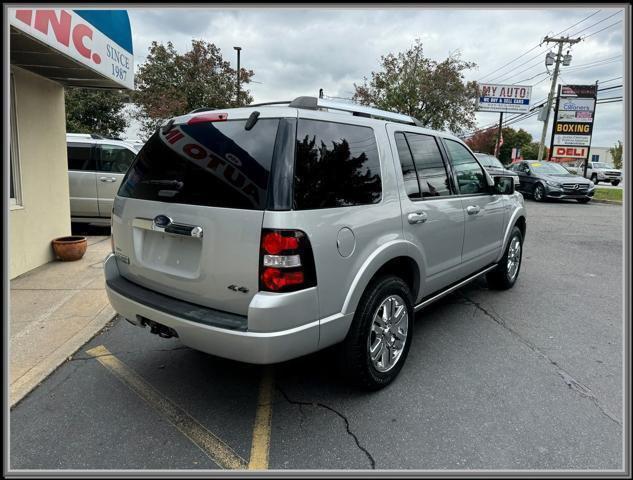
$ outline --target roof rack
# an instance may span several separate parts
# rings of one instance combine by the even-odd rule
[[[200,107],[202,108],[197,108],[187,113],[190,114],[197,113],[207,111],[216,110],[216,108],[212,107]]]
[[[306,96],[300,96],[291,101],[277,101],[246,105],[245,107],[256,107],[274,105],[287,105],[293,108],[309,109],[313,110],[324,109],[349,112],[356,116],[386,120],[423,127],[422,123],[414,117],[403,114],[355,104],[334,101],[322,98]],[[212,108],[199,108],[189,112],[189,114],[212,110]]]
[[[289,103],[289,107],[311,109],[316,110],[322,108],[330,110],[344,111],[352,113],[352,115],[357,116],[387,120],[418,126],[422,126],[421,122],[414,117],[398,113],[360,105],[334,101],[322,98],[304,96],[300,96]]]

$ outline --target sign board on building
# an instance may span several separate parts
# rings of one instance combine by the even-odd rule
[[[508,85],[488,84],[484,83],[479,85],[478,111],[520,113],[525,113],[529,112],[532,86]]]
[[[587,160],[593,131],[593,123],[597,91],[597,85],[563,85],[559,87],[555,111],[550,152],[550,160],[561,162],[580,159]]]
[[[126,11],[118,10],[25,9],[10,9],[9,19],[10,25],[95,71],[119,84],[124,88],[134,89],[134,61],[130,26]]]

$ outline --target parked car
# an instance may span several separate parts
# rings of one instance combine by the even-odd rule
[[[520,181],[519,177],[516,173],[511,170],[506,169],[499,159],[493,155],[488,154],[484,153],[475,152],[475,155],[479,161],[486,169],[492,175],[503,175],[510,176],[514,179],[515,185],[518,190],[518,185]]]
[[[132,143],[114,139],[109,139],[93,134],[87,134],[67,133],[67,150],[69,177],[69,185],[71,221],[81,223],[109,224],[114,198],[124,176],[140,148]]]
[[[584,160],[582,160],[577,162],[574,166],[568,166],[567,169],[572,173],[589,178],[594,184],[598,184],[601,181],[609,182],[614,186],[618,186],[622,179],[622,172],[603,162],[596,162],[588,161],[586,174],[584,175]]]
[[[221,357],[259,364],[282,362],[337,344],[343,370],[356,383],[372,390],[392,382],[402,367],[412,342],[415,312],[479,276],[486,275],[491,288],[506,289],[516,284],[527,220],[521,194],[515,193],[510,176],[491,177],[464,143],[452,135],[417,127],[417,120],[405,115],[311,97],[300,97],[290,102],[193,113],[173,118],[159,128],[143,147],[124,179],[115,199],[112,221],[113,252],[105,261],[106,290],[114,310],[134,325],[145,326],[163,337],[177,336],[184,345]]]
[[[580,203],[588,203],[595,193],[595,186],[593,182],[582,177],[571,173],[564,167],[558,163],[546,161],[525,160],[511,164],[510,168],[520,176],[520,183],[519,190],[523,193],[531,196],[537,201],[543,201],[547,198],[570,199],[575,199]]]

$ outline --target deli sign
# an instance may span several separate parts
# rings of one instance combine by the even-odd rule
[[[72,10],[62,9],[9,9],[9,19],[12,26],[99,73],[126,88],[133,89],[134,85],[133,71],[134,73],[133,55],[114,40],[105,34]]]
[[[587,158],[589,147],[571,147],[555,146],[554,149],[553,156],[557,157],[566,158]]]
[[[479,84],[478,111],[520,113],[528,113],[530,108],[531,86],[510,85],[488,84]]]

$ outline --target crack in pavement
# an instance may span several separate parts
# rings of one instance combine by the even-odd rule
[[[539,356],[556,368],[556,373],[561,377],[568,387],[584,397],[592,401],[602,414],[621,427],[622,425],[619,419],[605,408],[589,388],[578,381],[555,361],[531,342],[507,325],[506,321],[496,311],[494,314],[489,311],[479,303],[460,292],[460,295],[470,304],[487,317],[505,329],[518,340]]]
[[[369,451],[361,445],[356,434],[351,431],[349,422],[346,416],[329,406],[319,402],[304,402],[290,399],[283,389],[276,384],[276,387],[288,403],[299,406],[300,410],[304,406],[314,406],[323,408],[334,413],[344,421],[348,435],[350,435],[354,440],[359,450],[360,450],[365,454],[369,461],[372,469],[376,470],[376,465],[375,460]]]

